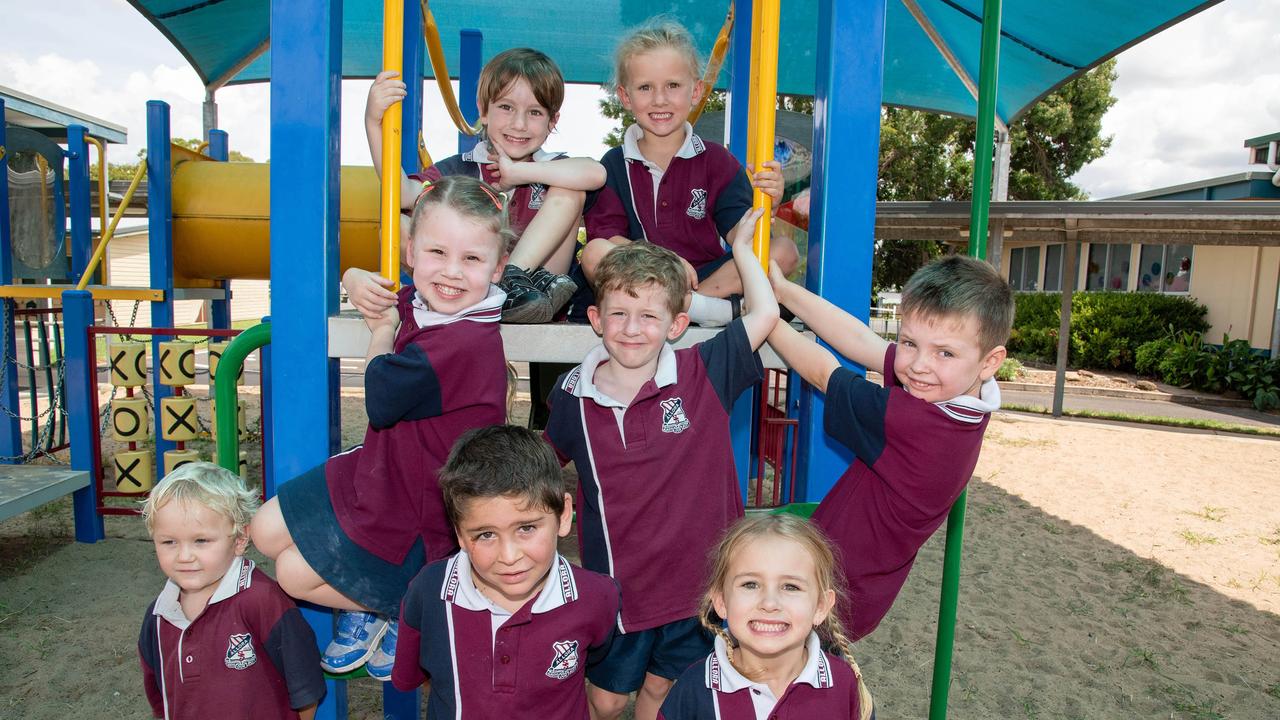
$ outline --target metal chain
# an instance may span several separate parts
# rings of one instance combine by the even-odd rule
[[[59,413],[66,417],[64,401],[65,375],[65,357],[61,356],[56,360],[44,365],[29,366],[17,361],[16,348],[8,348],[14,352],[12,360],[7,351],[0,360],[0,397],[3,397],[5,383],[7,379],[8,366],[11,361],[17,367],[29,370],[43,370],[57,368],[57,383],[49,388],[50,400],[46,409],[33,417],[25,417],[6,406],[0,404],[0,410],[17,422],[43,421],[43,427],[38,430],[31,449],[19,456],[0,456],[0,461],[8,463],[27,463],[38,458],[46,458],[57,464],[67,465],[67,461],[48,452],[47,448],[52,445],[54,426]],[[12,319],[9,309],[10,301],[0,299],[0,328],[7,328]],[[33,412],[39,405],[33,398]]]

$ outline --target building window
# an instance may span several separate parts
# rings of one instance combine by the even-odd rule
[[[1062,288],[1062,268],[1064,261],[1065,244],[1054,244],[1046,246],[1045,251],[1044,290],[1048,292],[1060,292]]]
[[[1144,245],[1141,249],[1138,287],[1138,291],[1173,293],[1183,293],[1189,290],[1193,254],[1191,245],[1173,244],[1169,245]]]
[[[1124,244],[1106,244],[1092,243],[1089,248],[1086,290],[1095,291],[1105,290],[1112,291],[1128,291],[1128,280],[1132,245]]]
[[[1035,291],[1039,289],[1039,245],[1012,249],[1010,255],[1009,280],[1010,284],[1015,290],[1024,291]]]

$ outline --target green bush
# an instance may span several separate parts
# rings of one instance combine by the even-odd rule
[[[1172,344],[1171,338],[1165,337],[1144,343],[1138,347],[1135,356],[1135,370],[1138,374],[1146,376],[1159,377],[1159,363],[1168,352]]]
[[[1072,295],[1072,334],[1069,344],[1069,363],[1075,366],[1133,371],[1140,346],[1175,333],[1188,332],[1200,333],[1208,329],[1205,307],[1187,297],[1146,293],[1080,292]],[[1056,293],[1018,293],[1014,327],[1009,344],[1009,351],[1050,361],[1056,358],[1057,331],[1059,327],[1061,296]]]
[[[995,375],[996,380],[1004,382],[1016,379],[1022,370],[1022,363],[1018,360],[1014,358],[1006,358],[996,372]]]
[[[1165,382],[1183,387],[1214,392],[1233,390],[1252,402],[1256,409],[1263,411],[1280,408],[1280,359],[1267,359],[1255,352],[1245,340],[1232,340],[1224,334],[1222,347],[1206,346],[1200,333],[1184,332],[1165,339],[1165,348],[1155,365],[1157,373]],[[1155,342],[1146,344],[1139,350],[1140,364],[1144,362],[1147,355],[1157,353]]]

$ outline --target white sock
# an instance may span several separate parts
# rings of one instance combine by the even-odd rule
[[[732,321],[732,305],[728,299],[710,297],[694,292],[692,296],[688,313],[692,322],[704,327],[722,327]]]

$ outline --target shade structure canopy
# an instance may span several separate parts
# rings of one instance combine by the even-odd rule
[[[613,45],[630,28],[655,15],[668,14],[689,28],[703,53],[709,52],[729,6],[703,0],[574,0],[570,2],[517,3],[510,0],[433,0],[430,5],[438,24],[451,72],[458,68],[459,30],[470,27],[483,31],[485,58],[510,47],[527,46],[545,51],[559,63],[568,82],[598,84],[610,81]],[[1222,0],[1004,0],[997,117],[1009,122],[1059,85],[1139,41]],[[962,75],[977,81],[983,0],[887,0],[883,99],[886,104],[966,116],[976,115],[976,102]],[[208,87],[270,80],[270,0],[130,0],[187,58]],[[814,94],[818,3],[814,0],[785,0],[782,4],[778,91],[790,94]],[[370,78],[378,72],[381,55],[382,2],[378,0],[344,0],[342,74],[349,78]],[[728,86],[727,68],[718,84]]]

